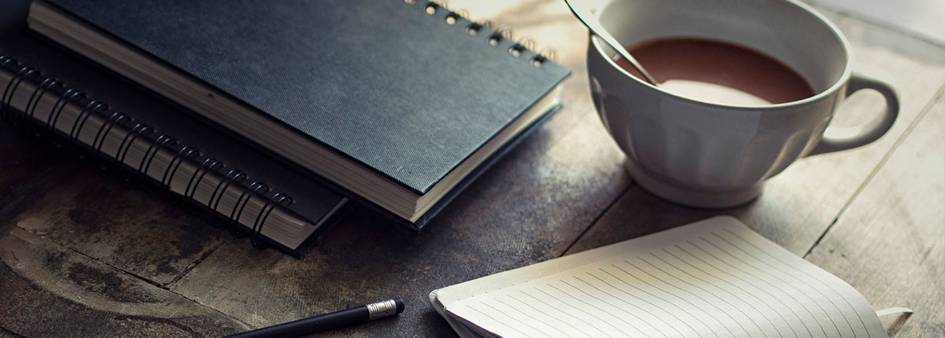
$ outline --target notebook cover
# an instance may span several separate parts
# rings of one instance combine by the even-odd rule
[[[441,199],[420,218],[412,224],[417,230],[421,230],[430,222],[454,199],[464,190],[472,184],[475,180],[503,158],[510,152],[520,143],[536,131],[558,111],[562,106],[558,104],[551,107],[541,118],[537,120],[513,138],[508,141],[505,145],[494,153],[478,167],[453,188],[448,194]]]
[[[56,45],[41,40],[22,30],[3,34],[0,45],[0,54],[11,56],[61,80],[71,87],[85,91],[90,96],[106,101],[113,109],[127,112],[131,116],[176,138],[180,143],[193,146],[232,167],[238,168],[253,179],[266,183],[274,190],[290,195],[295,202],[285,208],[316,225],[333,215],[347,199],[307,175],[280,162],[271,160],[265,153],[226,133],[171,104],[163,101],[134,86],[128,86],[124,79]],[[295,248],[288,248],[280,245],[280,247],[294,253]]]
[[[528,49],[516,58],[508,52],[515,42],[504,40],[497,46],[490,45],[488,29],[472,37],[465,29],[471,23],[463,18],[451,25],[445,21],[446,11],[440,8],[434,16],[424,13],[425,0],[410,4],[402,0],[289,0],[274,2],[239,0],[225,2],[193,1],[50,0],[52,4],[138,50],[229,95],[304,136],[322,144],[417,193],[425,193],[479,147],[545,95],[569,74],[568,70],[550,61],[537,68],[530,61],[536,54]]]

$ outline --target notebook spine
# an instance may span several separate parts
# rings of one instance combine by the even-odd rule
[[[291,196],[274,190],[266,183],[254,180],[237,168],[231,168],[221,161],[190,146],[183,144],[176,139],[134,118],[127,113],[113,110],[104,102],[89,98],[83,91],[68,87],[58,79],[47,76],[35,68],[21,63],[13,57],[0,55],[0,71],[8,73],[9,78],[0,98],[0,119],[15,124],[26,117],[53,135],[57,134],[75,145],[82,146],[113,162],[153,180],[166,190],[170,190],[172,181],[177,175],[181,164],[186,161],[198,167],[187,179],[187,184],[182,196],[198,204],[203,204],[194,196],[199,185],[211,173],[223,178],[216,185],[206,207],[238,224],[242,224],[251,229],[253,247],[264,247],[262,229],[273,210],[277,207],[287,208],[296,202]],[[154,159],[161,150],[175,154],[158,179],[148,174]],[[114,154],[109,154],[102,149],[106,139],[116,126],[129,131],[123,138]],[[78,115],[67,131],[56,128],[63,111],[69,103],[82,107]],[[243,189],[236,204],[228,214],[220,209],[220,202],[227,190],[235,185]],[[253,196],[264,203],[251,225],[239,221],[246,206]],[[134,165],[126,162],[129,150],[134,142],[142,140],[148,143],[148,148],[141,160]],[[97,116],[105,121],[95,131],[91,144],[81,141],[80,138],[91,116]],[[13,100],[23,87],[24,82],[36,84],[24,108],[13,107]],[[55,95],[56,99],[45,119],[41,121],[36,115],[36,110],[45,95]],[[299,216],[288,209],[284,209],[288,214]]]
[[[537,51],[535,41],[526,37],[516,39],[511,29],[502,25],[497,25],[490,21],[476,21],[471,19],[467,11],[463,9],[451,9],[446,1],[416,0],[403,0],[405,5],[421,7],[423,12],[431,16],[442,16],[446,24],[450,25],[465,24],[465,31],[471,36],[486,36],[488,44],[494,47],[501,47],[506,40],[513,41],[507,52],[514,57],[522,57],[531,52],[529,60],[535,67],[541,67],[548,61],[557,62],[557,52],[552,49],[544,49]]]

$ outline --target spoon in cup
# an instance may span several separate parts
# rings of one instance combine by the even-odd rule
[[[622,57],[628,61],[632,67],[636,69],[639,73],[643,75],[645,81],[655,86],[659,85],[658,83],[630,53],[610,34],[606,30],[595,17],[584,8],[573,5],[571,0],[564,0],[567,5],[572,12],[588,29],[591,33],[599,37],[612,48]]]

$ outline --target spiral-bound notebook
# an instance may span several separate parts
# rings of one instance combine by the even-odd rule
[[[80,147],[159,185],[159,189],[173,193],[252,233],[255,245],[265,242],[293,251],[324,225],[348,200],[305,175],[270,159],[264,154],[160,100],[62,49],[28,36],[21,31],[3,35],[0,45],[0,111],[6,119],[43,130],[60,143]]]
[[[275,2],[246,0],[219,2],[203,1],[35,0],[28,19],[30,28],[182,105],[323,178],[362,201],[366,201],[417,226],[421,226],[522,133],[558,107],[555,89],[570,72],[531,48],[528,41],[515,41],[506,34],[469,20],[437,3],[419,0],[288,0]]]

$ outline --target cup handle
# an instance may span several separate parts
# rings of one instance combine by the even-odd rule
[[[894,89],[886,83],[854,73],[848,84],[846,92],[847,97],[860,90],[869,89],[875,90],[883,96],[885,101],[885,108],[882,116],[866,126],[847,128],[827,127],[821,141],[808,155],[814,155],[850,149],[871,143],[885,134],[893,125],[898,115],[899,109],[898,95]]]

